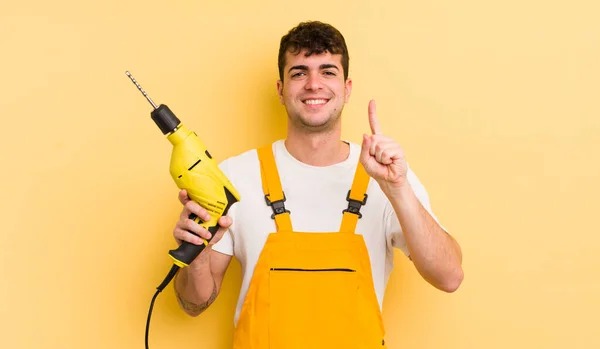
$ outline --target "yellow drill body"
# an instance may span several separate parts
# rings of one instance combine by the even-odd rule
[[[209,212],[211,219],[205,223],[192,213],[189,218],[194,220],[210,232],[212,238],[219,228],[218,221],[221,216],[226,215],[231,205],[240,200],[240,195],[218,166],[196,133],[186,128],[169,108],[163,104],[157,106],[150,98],[129,72],[125,72],[154,108],[151,114],[153,120],[173,146],[170,164],[170,173],[178,188],[186,190],[190,199],[198,203]],[[210,240],[203,239],[203,245],[196,245],[185,241],[175,250],[170,250],[169,254],[173,258],[175,267],[184,267],[189,265],[208,244]],[[159,289],[165,286],[172,278],[171,272]]]
[[[190,199],[198,203],[207,210],[211,217],[209,221],[204,222],[194,215],[191,217],[214,235],[218,226],[218,219],[223,216],[234,201],[239,201],[240,195],[219,167],[195,132],[191,131],[180,123],[177,129],[166,136],[173,146],[170,164],[170,173],[178,188],[186,190]],[[183,261],[170,254],[176,264],[181,267],[187,266],[189,262]],[[209,241],[203,240],[206,246]]]

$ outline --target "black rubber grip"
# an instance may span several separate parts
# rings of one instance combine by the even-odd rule
[[[175,250],[168,251],[176,259],[188,265],[203,251],[206,246],[204,244],[198,245],[183,241],[181,245]],[[213,236],[218,230],[219,226],[217,225],[208,228],[208,230]],[[208,241],[212,240],[212,236]],[[197,235],[192,232],[190,233]]]
[[[198,245],[190,243],[186,241],[182,241],[182,243],[177,249],[168,251],[170,255],[177,260],[188,265],[204,250],[206,246],[204,244]],[[225,216],[230,208],[237,200],[226,187],[223,187],[227,198],[227,204],[224,210],[222,215]],[[211,233],[211,238],[206,241],[210,242],[215,235],[218,230],[220,226],[217,224],[206,229]],[[194,220],[197,216],[195,214],[190,214],[189,218]],[[197,233],[189,232],[197,236]]]

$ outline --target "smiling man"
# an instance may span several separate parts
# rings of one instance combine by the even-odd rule
[[[290,30],[280,41],[278,93],[289,119],[286,138],[225,160],[219,165],[240,193],[241,198],[219,222],[222,227],[205,250],[188,267],[181,269],[174,284],[179,304],[188,315],[197,316],[213,303],[219,293],[224,275],[233,255],[240,261],[242,268],[242,283],[234,319],[235,329],[234,348],[317,348],[385,348],[385,332],[381,312],[386,285],[393,266],[394,250],[399,249],[413,262],[416,269],[432,286],[446,292],[454,292],[463,280],[461,249],[455,239],[446,231],[432,212],[427,192],[407,163],[403,150],[397,142],[383,134],[377,120],[374,100],[369,103],[365,115],[352,117],[368,117],[372,133],[363,135],[362,145],[341,139],[342,112],[351,95],[352,81],[348,76],[349,56],[344,36],[332,26],[321,22],[305,22]],[[191,212],[205,220],[209,219],[207,211],[188,199],[185,190],[178,196],[184,207],[173,231],[175,240],[199,244],[211,234],[187,217]]]

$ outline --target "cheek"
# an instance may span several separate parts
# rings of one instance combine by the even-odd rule
[[[283,95],[283,98],[286,103],[289,103],[293,101],[292,93],[291,95],[289,92],[285,91]]]
[[[299,99],[299,94],[291,90],[289,90],[285,92],[284,97],[289,103],[297,103],[295,104],[301,103]]]
[[[346,98],[347,92],[345,88],[344,84],[340,84],[335,87],[335,91],[337,91],[337,93],[336,93],[339,97]]]
[[[292,93],[289,85],[286,85],[282,90],[282,92],[281,93],[283,98],[288,99],[294,94]]]

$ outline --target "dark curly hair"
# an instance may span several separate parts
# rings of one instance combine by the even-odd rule
[[[330,25],[319,21],[309,21],[300,23],[281,38],[278,58],[279,74],[281,81],[283,81],[283,70],[286,63],[286,52],[290,52],[294,55],[300,53],[303,49],[307,49],[305,56],[327,52],[331,54],[341,54],[341,59],[345,81],[348,77],[349,57],[347,46],[344,37],[337,29]]]

